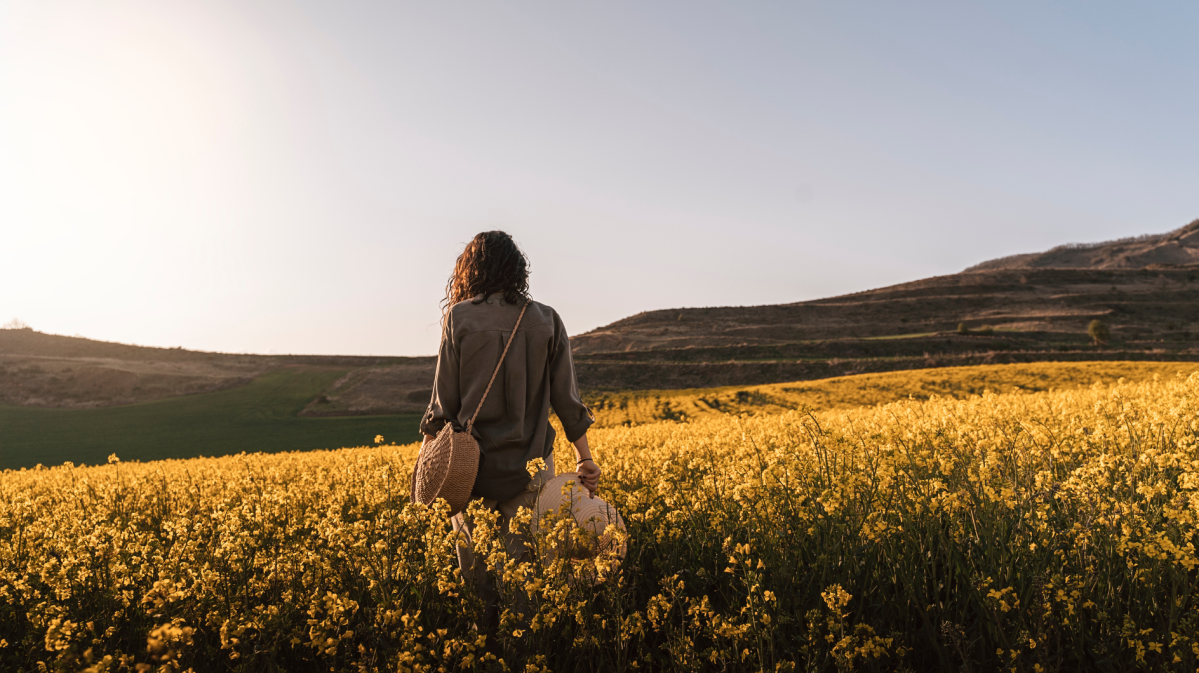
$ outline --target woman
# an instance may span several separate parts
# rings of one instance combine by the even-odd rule
[[[461,432],[477,409],[519,316],[520,323],[496,379],[479,412],[472,430],[482,453],[472,497],[482,500],[482,506],[497,511],[509,557],[521,561],[527,552],[522,534],[508,530],[508,523],[520,507],[533,508],[536,497],[535,487],[554,475],[552,451],[555,432],[548,421],[551,407],[561,422],[568,440],[574,444],[579,482],[594,498],[601,472],[590,452],[585,432],[595,419],[580,399],[567,333],[555,310],[528,297],[528,260],[509,235],[498,230],[477,234],[458,258],[443,303],[443,337],[439,353],[432,400],[420,426],[427,443],[448,423]],[[461,513],[453,517],[453,528],[467,538],[457,549],[463,577],[476,588],[487,607],[484,625],[493,626],[497,620],[496,593],[481,559],[475,559],[468,542],[474,525]],[[526,465],[537,457],[545,461],[545,471],[531,479]]]

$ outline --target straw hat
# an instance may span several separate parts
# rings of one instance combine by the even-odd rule
[[[586,538],[592,541],[571,550],[570,557],[580,560],[591,558],[605,552],[614,552],[618,558],[623,558],[628,552],[624,534],[616,535],[614,530],[627,531],[625,523],[617,510],[600,497],[590,498],[587,491],[579,482],[577,473],[571,472],[557,475],[542,486],[539,493],[533,527],[535,532],[543,523],[548,529],[553,516],[560,516],[569,512],[577,526],[587,533]],[[557,555],[557,549],[550,549],[548,555],[552,558]]]
[[[447,423],[436,436],[422,447],[415,464],[411,480],[412,501],[430,505],[438,498],[444,498],[449,505],[451,517],[460,512],[468,505],[478,471],[479,449],[477,442],[469,432],[454,432],[451,425]]]

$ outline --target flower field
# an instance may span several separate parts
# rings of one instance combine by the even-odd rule
[[[690,420],[731,414],[748,413],[755,415],[800,409],[843,410],[915,398],[926,399],[933,395],[961,399],[981,394],[985,391],[1010,392],[1016,389],[1031,392],[1043,392],[1086,387],[1096,382],[1113,383],[1121,379],[1133,382],[1193,373],[1199,366],[1193,362],[1093,361],[1089,362],[1040,362],[961,366],[850,375],[816,380],[748,386],[673,390],[593,391],[584,400],[596,411],[598,427],[634,426],[664,420]]]
[[[880,670],[944,671],[1195,670],[1199,665],[1199,556],[1199,374],[1060,391],[903,401],[851,410],[726,416],[593,430],[591,444],[606,472],[600,493],[621,511],[629,527],[628,556],[617,566],[603,557],[588,567],[565,555],[544,553],[551,540],[575,534],[563,524],[539,527],[537,562],[523,567],[509,562],[485,519],[474,542],[490,561],[508,605],[527,604],[524,615],[508,610],[497,635],[487,639],[472,627],[483,607],[461,585],[444,510],[407,504],[408,479],[416,447],[379,446],[330,451],[0,472],[0,670],[7,671],[544,671],[801,671]]]

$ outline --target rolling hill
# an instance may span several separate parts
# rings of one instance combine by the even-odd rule
[[[413,381],[413,389],[429,391],[435,357],[322,356],[230,354],[138,346],[49,334],[27,329],[0,329],[0,404],[60,408],[89,408],[124,405],[222,390],[245,385],[267,372],[283,367],[342,370],[344,375],[326,386],[321,400],[314,396],[305,416],[357,415],[376,413],[421,413],[427,403],[427,392],[420,400],[410,399],[412,391],[402,387],[403,382]],[[354,391],[361,386],[362,370],[375,373],[371,380],[385,388],[380,392],[396,399],[385,409],[361,403]]]
[[[594,389],[667,388],[758,384],[934,366],[1058,360],[1187,360],[1199,358],[1199,225],[1199,220],[1168,234],[1090,245],[1063,246],[1047,252],[993,260],[962,272],[841,296],[782,305],[669,309],[641,313],[571,338],[583,386]],[[1095,347],[1086,333],[1091,320],[1105,321],[1114,336],[1106,348]]]
[[[1199,227],[1197,221],[1168,234],[1090,245],[1061,246],[1045,253],[1013,256],[983,263],[965,271],[837,297],[771,306],[670,309],[641,313],[572,338],[575,351],[580,354],[694,348],[767,346],[808,341],[930,335],[955,331],[960,323],[971,329],[989,328],[1011,332],[1068,335],[1084,334],[1091,319],[1104,319],[1123,340],[1186,340],[1199,331]]]

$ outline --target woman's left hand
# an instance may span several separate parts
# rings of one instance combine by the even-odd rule
[[[578,463],[577,470],[580,484],[589,490],[589,497],[594,498],[597,490],[599,481],[602,471],[598,464],[593,459],[588,459]]]

